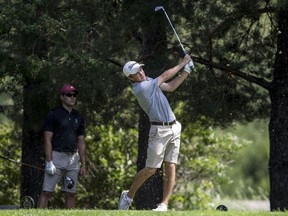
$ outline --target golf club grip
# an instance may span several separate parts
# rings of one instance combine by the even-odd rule
[[[185,50],[183,48],[182,52],[183,50],[183,56],[184,58],[186,54],[187,54]]]

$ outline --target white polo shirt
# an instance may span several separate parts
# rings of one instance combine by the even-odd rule
[[[148,77],[145,81],[133,83],[132,85],[134,93],[137,99],[139,104],[144,111],[148,115],[150,122],[170,122],[176,119],[174,114],[166,97],[158,85],[158,78],[154,79]]]

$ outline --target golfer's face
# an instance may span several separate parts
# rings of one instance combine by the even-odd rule
[[[144,71],[142,67],[141,67],[137,73],[133,75],[132,76],[134,81],[137,82],[141,82],[145,80],[146,80],[146,76]]]

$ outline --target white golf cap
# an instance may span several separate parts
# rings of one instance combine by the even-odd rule
[[[123,72],[127,78],[130,75],[136,74],[139,70],[141,66],[144,66],[144,64],[140,64],[135,61],[129,61],[124,65],[123,70]]]

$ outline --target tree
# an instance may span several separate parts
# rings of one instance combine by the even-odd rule
[[[258,64],[262,64],[257,68],[256,76],[252,68],[245,67],[247,72],[241,71],[241,55],[237,59],[238,61],[236,65],[234,60],[227,61],[225,53],[220,60],[212,54],[209,60],[198,57],[196,61],[209,67],[224,71],[231,75],[239,77],[251,83],[260,86],[268,92],[271,100],[269,129],[270,139],[270,156],[269,165],[270,187],[270,201],[271,211],[280,210],[284,211],[287,207],[287,200],[285,195],[288,191],[287,184],[287,175],[286,160],[287,150],[286,144],[287,140],[286,133],[287,123],[286,116],[287,110],[286,106],[287,102],[287,84],[287,52],[287,12],[288,6],[286,1],[280,1],[273,6],[273,1],[266,1],[265,7],[261,8],[261,2],[251,3],[249,11],[253,9],[254,14],[244,12],[241,16],[241,12],[233,15],[219,24],[215,29],[218,30],[212,33],[214,34],[224,31],[227,35],[227,22],[233,23],[237,19],[245,19],[247,15],[251,21],[246,35],[252,34],[251,39],[255,40],[253,43],[262,35],[262,43],[267,45],[272,43],[266,44],[270,36],[271,42],[277,41],[277,45],[274,66],[266,63],[270,59],[274,59],[272,55],[274,49],[267,50],[265,61],[259,61],[258,55],[262,55],[257,50],[253,50],[253,56],[247,59],[254,61],[258,59]],[[272,30],[270,35],[266,33],[260,34],[259,30],[263,28],[262,18],[266,13],[266,18],[272,18],[265,23],[270,23],[271,27],[275,24],[276,28],[271,28]],[[252,115],[258,116],[253,110],[249,109],[243,104],[246,110],[245,116],[248,120]],[[232,44],[228,44],[232,50],[236,51],[237,46],[241,51],[241,46],[236,39]],[[265,72],[268,68],[271,72],[266,78],[272,78],[271,82],[264,78]],[[232,99],[234,103],[236,100],[245,100],[238,98],[236,93]],[[258,115],[266,111],[258,107]],[[244,59],[248,57],[250,52],[246,51],[242,53],[246,54]],[[229,25],[229,31],[233,32],[234,27]],[[261,103],[268,104],[264,97]],[[227,90],[235,92],[237,85],[233,89]],[[257,28],[252,27],[258,22]],[[212,38],[210,39],[211,45],[213,45]],[[214,61],[218,59],[218,64]],[[240,116],[235,116],[236,120]],[[243,3],[239,2],[240,7]],[[239,56],[235,53],[235,57]],[[252,98],[255,99],[255,94]],[[275,35],[278,35],[276,39]]]
[[[287,3],[284,8],[280,8],[278,12],[278,20],[279,31],[274,70],[274,78],[269,87],[269,92],[271,100],[271,116],[269,125],[270,143],[270,156],[269,165],[270,187],[270,200],[271,210],[280,210],[285,211],[288,207],[286,194],[288,190],[287,184],[288,180],[287,165],[287,158],[286,156],[288,152],[287,143],[287,111],[287,106],[288,98],[287,92],[288,88],[287,84],[288,60],[288,46],[287,42],[288,30],[288,17],[287,19],[288,8]]]
[[[89,124],[97,124],[98,119],[107,124],[120,115],[113,115],[127,108],[125,103],[116,101],[128,84],[121,75],[122,66],[128,58],[142,61],[154,67],[147,70],[153,77],[179,60],[179,46],[164,16],[154,12],[155,2],[151,1],[139,2],[129,0],[97,2],[90,0],[84,1],[33,1],[23,0],[9,1],[1,0],[0,5],[0,39],[1,43],[0,60],[0,72],[1,78],[9,75],[13,80],[13,86],[23,86],[23,95],[16,91],[22,97],[24,111],[23,121],[18,121],[19,125],[23,122],[23,161],[37,166],[44,163],[31,157],[41,151],[41,129],[42,121],[48,108],[57,104],[58,95],[54,94],[64,82],[77,83],[81,92],[79,109],[84,112]],[[178,101],[184,101],[183,112],[183,125],[195,122],[203,116],[213,120],[214,125],[228,127],[234,121],[249,122],[256,118],[270,117],[270,148],[271,210],[287,210],[287,203],[283,196],[288,190],[279,181],[286,183],[287,179],[285,168],[287,151],[286,146],[286,101],[287,41],[287,21],[285,15],[287,11],[287,2],[283,0],[251,1],[218,1],[207,0],[203,1],[169,1],[157,2],[163,5],[169,14],[188,53],[192,52],[196,68],[186,83],[174,94],[168,96],[174,107]],[[145,128],[143,135],[139,136],[139,156],[144,155],[146,141],[148,122],[141,117],[139,129]],[[40,174],[23,169],[23,182],[29,181],[31,174],[40,182]],[[37,195],[26,191],[31,183],[22,183],[22,195],[30,195],[37,199]],[[128,127],[134,124],[121,119],[124,125]]]

